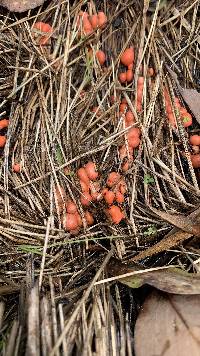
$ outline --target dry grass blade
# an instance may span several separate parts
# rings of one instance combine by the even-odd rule
[[[127,0],[123,2],[105,0],[63,1],[51,0],[23,14],[13,13],[2,7],[0,17],[0,143],[5,146],[0,148],[0,268],[0,295],[5,307],[0,346],[0,351],[4,349],[10,333],[12,320],[17,320],[17,309],[20,302],[19,326],[16,339],[16,349],[23,354],[28,340],[31,353],[37,352],[39,345],[41,353],[50,355],[71,354],[79,355],[83,352],[90,355],[97,352],[104,354],[131,354],[133,346],[128,317],[122,317],[125,302],[120,291],[116,292],[114,286],[107,290],[99,281],[107,279],[107,264],[111,255],[125,263],[142,259],[146,270],[174,265],[194,273],[198,270],[199,248],[197,240],[199,228],[190,214],[200,203],[198,158],[200,154],[199,147],[191,144],[191,136],[200,134],[200,127],[191,107],[184,99],[181,90],[200,90],[199,79],[199,1],[151,1]],[[105,24],[91,27],[87,32],[84,23],[87,16],[90,22],[103,13],[108,17]],[[32,291],[36,304],[27,305],[26,301],[32,287],[37,280],[39,284],[39,291]],[[122,59],[125,51],[129,48],[133,61],[129,68]],[[120,179],[110,186],[109,176],[111,172],[120,174]],[[26,333],[26,317],[22,307],[26,303],[30,333]],[[87,171],[86,183],[80,177],[83,170]],[[170,70],[179,74],[179,82],[170,74]],[[38,326],[39,330],[34,336],[31,344],[31,334]],[[119,331],[122,338],[119,351]],[[124,76],[130,81],[120,82]],[[38,320],[42,323],[45,333],[41,329]],[[90,173],[91,163],[93,168],[92,179]],[[32,0],[32,6],[40,3]],[[11,6],[19,5],[18,1]]]
[[[50,305],[49,300],[45,297],[44,296],[41,302],[41,309],[40,313],[41,321],[41,334],[42,354],[44,355],[48,355],[50,352],[52,348],[52,322],[50,309]]]
[[[16,339],[19,329],[19,322],[16,320],[14,320],[11,330],[8,340],[6,349],[5,354],[5,356],[8,356],[13,355],[17,352],[16,343]]]
[[[61,344],[66,335],[70,330],[71,325],[76,321],[79,314],[79,312],[81,308],[84,304],[88,298],[91,292],[95,282],[97,280],[107,264],[114,252],[113,248],[108,254],[105,259],[101,266],[101,267],[98,271],[87,289],[84,294],[82,298],[77,305],[74,312],[71,317],[67,322],[64,329],[61,334],[56,343],[53,349],[50,354],[52,356],[56,354],[56,352]]]
[[[36,284],[32,289],[29,296],[29,306],[28,310],[29,310],[28,318],[28,322],[27,329],[28,327],[27,346],[27,354],[31,356],[35,355],[39,355],[40,351],[40,339],[39,334],[40,330],[39,325],[40,325],[39,318],[39,293],[38,284]]]
[[[2,302],[0,302],[0,330],[2,327],[3,319],[5,307],[5,304]]]
[[[169,266],[166,268],[145,269],[141,266],[136,264],[127,266],[122,264],[117,261],[112,261],[114,262],[109,264],[109,272],[113,277],[104,281],[100,281],[96,283],[105,282],[109,280],[111,281],[118,279],[122,283],[132,288],[138,288],[146,284],[150,285],[162,291],[169,293],[176,294],[191,295],[200,294],[200,279],[198,274],[185,272],[180,269]]]

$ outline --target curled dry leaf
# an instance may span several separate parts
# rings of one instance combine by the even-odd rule
[[[147,284],[152,286],[158,289],[169,293],[185,295],[195,295],[200,294],[200,277],[198,274],[188,273],[177,268],[171,268],[167,269],[149,272],[145,272],[142,274],[127,278],[119,281],[129,286],[130,287],[135,288],[135,286],[141,286]]]
[[[151,206],[151,211],[157,215],[157,216],[163,220],[168,222],[168,223],[172,224],[181,230],[193,234],[191,235],[195,235],[199,236],[200,234],[200,226],[199,222],[195,221],[194,221],[189,217],[179,214],[169,214],[168,212],[162,211],[159,210],[152,207]]]
[[[7,8],[9,11],[14,12],[24,12],[28,10],[33,9],[43,4],[45,0],[0,0],[0,5]]]
[[[154,270],[146,270],[145,269],[143,273],[143,267],[137,265],[131,266],[126,266],[116,261],[109,264],[109,271],[113,276],[125,274],[133,272],[136,274],[124,278],[120,278],[119,281],[124,284],[132,288],[138,288],[145,284],[147,284],[165,292],[176,294],[185,295],[196,295],[200,294],[200,275],[193,273],[189,273],[178,268],[172,267]]]
[[[198,208],[186,217],[186,216],[181,215],[174,217],[174,215],[163,212],[153,208],[150,209],[158,216],[164,220],[172,224],[177,227],[172,229],[170,233],[169,233],[160,241],[153,246],[148,248],[148,249],[141,252],[131,260],[135,262],[154,255],[167,250],[179,244],[188,239],[194,235],[200,236],[199,235],[200,209]]]
[[[134,337],[135,343],[135,356],[153,356],[157,355],[170,356],[186,356],[190,355],[195,356],[199,356],[200,332],[200,316],[199,297],[195,296],[165,295],[154,291],[146,300],[136,322]]]
[[[148,249],[141,252],[132,259],[132,260],[136,262],[137,261],[144,259],[144,258],[152,256],[162,252],[168,250],[173,247],[176,246],[184,241],[185,241],[191,237],[193,236],[191,235],[193,234],[182,231],[176,231],[172,235],[164,237],[163,239],[151,247],[148,248]]]

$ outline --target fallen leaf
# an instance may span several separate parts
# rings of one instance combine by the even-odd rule
[[[151,206],[151,211],[163,220],[186,232],[190,233],[190,234],[199,236],[200,234],[200,224],[193,221],[188,217],[180,214],[169,214],[168,212],[162,211],[159,210],[152,207]]]
[[[161,252],[168,250],[173,247],[188,239],[193,236],[191,233],[189,233],[181,231],[178,231],[168,237],[165,237],[160,241],[151,247],[148,248],[148,249],[141,252],[139,254],[132,258],[132,261],[138,261],[143,259],[147,257],[150,257]]]
[[[198,90],[192,89],[188,89],[182,88],[178,80],[177,74],[168,67],[170,66],[167,66],[167,68],[169,72],[175,81],[179,90],[179,91],[183,98],[186,103],[195,117],[198,123],[200,124],[200,93],[196,91]]]
[[[30,9],[34,9],[34,8],[39,6],[43,4],[45,0],[0,0],[0,5],[7,8],[9,11],[14,12],[24,12]]]
[[[167,250],[175,246],[188,239],[194,235],[199,235],[200,208],[198,208],[186,217],[181,216],[181,218],[179,214],[179,220],[176,216],[175,220],[173,215],[163,212],[161,212],[157,209],[151,208],[153,212],[160,216],[162,218],[170,223],[175,225],[176,227],[171,230],[171,232],[166,235],[163,239],[153,246],[144,251],[141,252],[131,260],[135,262],[140,260],[154,255]],[[180,229],[184,230],[186,231],[180,231]]]
[[[109,265],[109,273],[114,277],[133,272],[137,273],[124,278],[119,278],[119,282],[124,284],[132,288],[138,288],[145,284],[147,284],[165,292],[176,294],[189,295],[195,295],[200,294],[200,275],[195,273],[189,273],[178,268],[172,267],[154,270],[152,271],[145,270],[143,271],[143,267],[138,265],[128,266],[123,264],[118,261],[112,261]]]
[[[200,294],[200,276],[197,274],[188,273],[177,268],[170,268],[156,271],[148,272],[144,272],[144,274],[137,275],[135,276],[129,277],[123,280],[121,278],[120,282],[127,285],[132,288],[137,288],[145,284],[150,285],[158,289],[169,293],[187,295],[195,295]]]
[[[154,292],[148,297],[143,306],[136,322],[134,337],[135,343],[135,356],[186,356],[190,355],[195,356],[199,356],[200,330],[200,310],[199,297],[195,296],[169,296]]]
[[[194,222],[200,223],[200,206],[196,207],[196,209],[192,211],[188,216],[187,214],[187,218]],[[165,236],[167,237],[171,235],[172,235],[178,231],[179,231],[179,229],[175,227]]]

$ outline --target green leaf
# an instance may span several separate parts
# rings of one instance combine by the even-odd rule
[[[56,159],[59,165],[60,165],[64,164],[64,160],[63,155],[59,146],[57,146],[56,151]]]
[[[151,226],[145,231],[144,230],[144,235],[149,236],[153,235],[157,233],[157,230],[155,226],[153,225]]]
[[[42,255],[44,254],[40,251],[38,250],[42,248],[38,246],[38,247],[30,245],[20,245],[17,247],[17,251],[21,251],[23,252],[36,254],[41,255]]]
[[[148,174],[147,173],[144,177],[144,184],[148,184],[155,183],[155,181],[153,177]]]

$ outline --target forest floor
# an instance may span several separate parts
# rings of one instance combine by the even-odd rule
[[[24,13],[9,12],[6,8],[0,8],[0,189],[0,348],[2,355],[124,355],[151,356],[154,352],[148,346],[149,336],[145,342],[137,328],[138,314],[145,299],[154,288],[166,293],[151,294],[152,309],[162,301],[168,309],[166,298],[171,295],[200,294],[199,270],[200,266],[199,229],[200,213],[200,67],[199,55],[200,33],[200,16],[199,1],[162,1],[118,0],[62,1],[53,0]],[[146,329],[153,330],[158,320],[151,318],[145,321]],[[182,302],[173,295],[170,305]],[[175,355],[173,347],[165,356]],[[188,299],[188,304],[196,305],[196,300]],[[159,354],[165,355],[162,347]],[[200,310],[194,309],[197,316]]]

